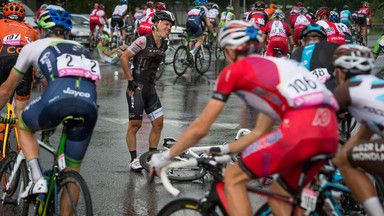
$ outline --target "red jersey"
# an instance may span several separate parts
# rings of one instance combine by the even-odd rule
[[[363,14],[367,16],[368,16],[372,13],[371,12],[369,8],[361,8],[358,10],[358,14]]]
[[[247,19],[248,21],[253,22],[261,27],[260,29],[263,30],[265,26],[266,26],[269,19],[267,14],[263,11],[253,11],[248,15]]]

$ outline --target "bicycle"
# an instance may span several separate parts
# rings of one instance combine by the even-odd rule
[[[6,104],[7,108],[7,113],[5,117],[5,118],[0,117],[0,124],[5,124],[0,132],[0,136],[2,136],[2,146],[0,150],[1,154],[0,157],[0,161],[2,161],[8,153],[15,151],[20,151],[20,146],[18,140],[18,134],[17,130],[16,125],[15,115],[13,107],[12,99],[10,99],[10,101]],[[16,146],[13,146],[14,141],[16,141]]]
[[[111,49],[113,49],[119,47],[123,44],[122,34],[121,32],[121,28],[117,25],[115,25],[114,29],[114,33],[111,40]]]
[[[352,131],[354,130],[357,124],[357,122],[349,112],[345,112],[343,116],[344,117],[339,117],[340,121],[339,122],[339,135],[340,143],[343,144],[348,140],[351,136]]]
[[[173,66],[176,74],[179,76],[183,75],[186,71],[188,67],[195,67],[198,73],[202,75],[206,73],[210,67],[211,61],[211,48],[203,42],[197,51],[193,60],[193,56],[190,52],[189,43],[196,40],[190,40],[186,30],[184,30],[185,34],[179,36],[185,39],[184,45],[179,46],[176,51],[174,55],[173,61]],[[208,35],[205,32],[202,36]]]
[[[211,48],[212,52],[214,52],[217,61],[218,60],[223,60],[225,59],[225,55],[224,51],[220,45],[218,41],[218,36],[213,36],[213,34],[209,34],[208,36],[207,45],[209,45]]]
[[[200,199],[186,198],[180,198],[172,201],[167,204],[159,211],[158,216],[181,215],[186,216],[190,212],[196,213],[198,215],[208,215],[213,216],[220,215],[215,211],[219,209],[222,215],[228,215],[227,210],[226,199],[224,193],[223,168],[232,158],[228,155],[211,158],[203,158],[191,159],[187,161],[177,162],[173,162],[161,169],[161,181],[168,192],[175,196],[179,195],[180,191],[171,185],[166,174],[167,169],[172,168],[195,166],[200,166],[208,170],[214,178],[210,187],[209,193]],[[335,155],[332,154],[320,154],[309,159],[305,164],[299,179],[297,192],[293,197],[289,197],[274,193],[262,188],[249,185],[247,187],[247,191],[271,198],[280,200],[288,203],[293,206],[291,215],[295,215],[297,213],[303,208],[309,211],[317,204],[313,202],[313,197],[309,196],[311,193],[304,189],[304,185],[308,171],[314,166],[320,163],[327,161]],[[266,215],[272,212],[264,212],[266,203],[254,214],[257,215]]]
[[[31,172],[28,166],[22,151],[18,153],[14,152],[7,155],[0,170],[0,186],[4,189],[0,192],[1,198],[1,204],[9,204],[18,205],[22,204],[22,215],[58,215],[62,209],[60,205],[65,201],[72,206],[65,206],[65,210],[73,210],[75,215],[93,215],[91,196],[87,184],[79,173],[74,171],[64,171],[65,165],[64,147],[66,142],[67,134],[67,129],[74,125],[82,124],[85,118],[79,117],[68,116],[62,120],[63,126],[60,143],[57,151],[42,141],[38,140],[38,143],[41,147],[54,156],[54,161],[49,179],[48,194],[33,194],[25,199],[21,199],[20,195],[25,189],[31,179]],[[43,139],[50,135],[44,133]],[[76,198],[77,193],[79,197]]]

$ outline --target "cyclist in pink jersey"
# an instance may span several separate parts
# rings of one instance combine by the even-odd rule
[[[294,29],[294,41],[296,45],[299,45],[299,36],[301,32],[302,29],[306,26],[313,23],[312,19],[308,16],[307,15],[307,10],[304,8],[302,7],[298,9],[298,15],[292,19],[291,27],[295,28]]]
[[[335,23],[330,22],[329,18],[330,16],[330,11],[328,8],[324,7],[325,8],[321,8],[317,13],[317,20],[320,20],[315,23],[317,24],[324,28],[327,35],[327,37],[328,41],[333,42],[338,44],[343,45],[346,43],[345,40],[344,33],[338,29]]]
[[[332,93],[303,67],[297,62],[284,58],[264,57],[260,56],[263,44],[262,33],[257,25],[252,23],[235,20],[228,23],[221,31],[219,35],[219,41],[225,52],[229,65],[220,73],[211,99],[201,114],[186,130],[175,145],[168,151],[153,155],[149,163],[157,170],[168,164],[173,158],[195,144],[209,133],[210,127],[224,108],[227,100],[232,92],[236,94],[248,104],[260,111],[255,127],[251,133],[228,145],[212,148],[211,151],[227,153],[242,152],[241,158],[227,169],[225,173],[225,186],[229,215],[253,215],[246,188],[247,183],[253,178],[265,177],[276,173],[280,173],[278,180],[273,183],[269,190],[291,197],[297,188],[297,183],[304,162],[315,155],[323,153],[335,153],[338,146],[337,118],[334,111],[338,106]],[[268,200],[275,216],[289,213],[291,206],[277,200]],[[323,164],[320,164],[309,172],[309,181]],[[281,121],[280,127],[273,130],[274,121]]]

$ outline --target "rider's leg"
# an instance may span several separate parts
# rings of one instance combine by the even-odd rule
[[[129,120],[129,124],[126,136],[126,139],[127,145],[131,155],[131,161],[135,159],[137,157],[136,150],[136,135],[142,124],[142,120]]]
[[[33,181],[36,182],[39,178],[43,176],[41,169],[39,161],[38,163],[39,157],[39,146],[37,142],[33,132],[31,131],[21,129],[19,124],[17,124],[17,127],[19,135],[19,139],[22,150],[23,148],[23,153],[26,159],[30,164],[31,168]]]
[[[124,27],[122,30],[122,34],[123,44],[125,44],[126,35],[126,31]]]
[[[282,201],[275,199],[268,199],[268,203],[271,208],[273,211],[274,215],[280,215],[278,216],[285,215],[290,215],[292,209],[292,205],[283,201]],[[291,197],[292,195],[285,190],[283,188],[278,182],[274,181],[269,189],[271,192]]]
[[[162,128],[163,130],[163,116],[160,116],[151,122],[152,126],[152,128],[149,137],[149,147],[152,148],[157,148],[160,139]]]
[[[363,31],[363,35],[362,33],[363,37],[363,41],[367,42],[366,34],[367,32],[367,26],[364,26],[362,27]],[[365,45],[367,45],[366,43]]]

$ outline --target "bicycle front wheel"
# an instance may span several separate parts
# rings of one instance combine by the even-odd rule
[[[217,60],[223,60],[225,59],[225,55],[224,50],[220,47],[221,46],[217,43],[215,47],[215,55]]]
[[[178,47],[174,55],[173,64],[174,69],[175,73],[179,76],[183,75],[185,73],[189,63],[188,60],[187,46],[181,46],[179,47]]]
[[[202,203],[201,205],[198,200],[190,198],[181,198],[172,201],[167,204],[161,209],[157,215],[158,216],[184,216],[203,215],[201,207],[202,207]],[[215,212],[211,212],[205,215],[211,216],[215,216],[219,215]]]
[[[93,210],[91,197],[90,192],[86,183],[82,177],[78,172],[73,171],[63,172],[62,177],[58,177],[56,185],[57,189],[57,198],[53,190],[47,204],[48,205],[48,215],[84,215],[89,216],[93,215]]]
[[[211,51],[209,47],[210,46],[204,46],[202,45],[197,52],[195,58],[195,65],[196,69],[199,74],[203,74],[207,72],[210,66],[211,60]]]

